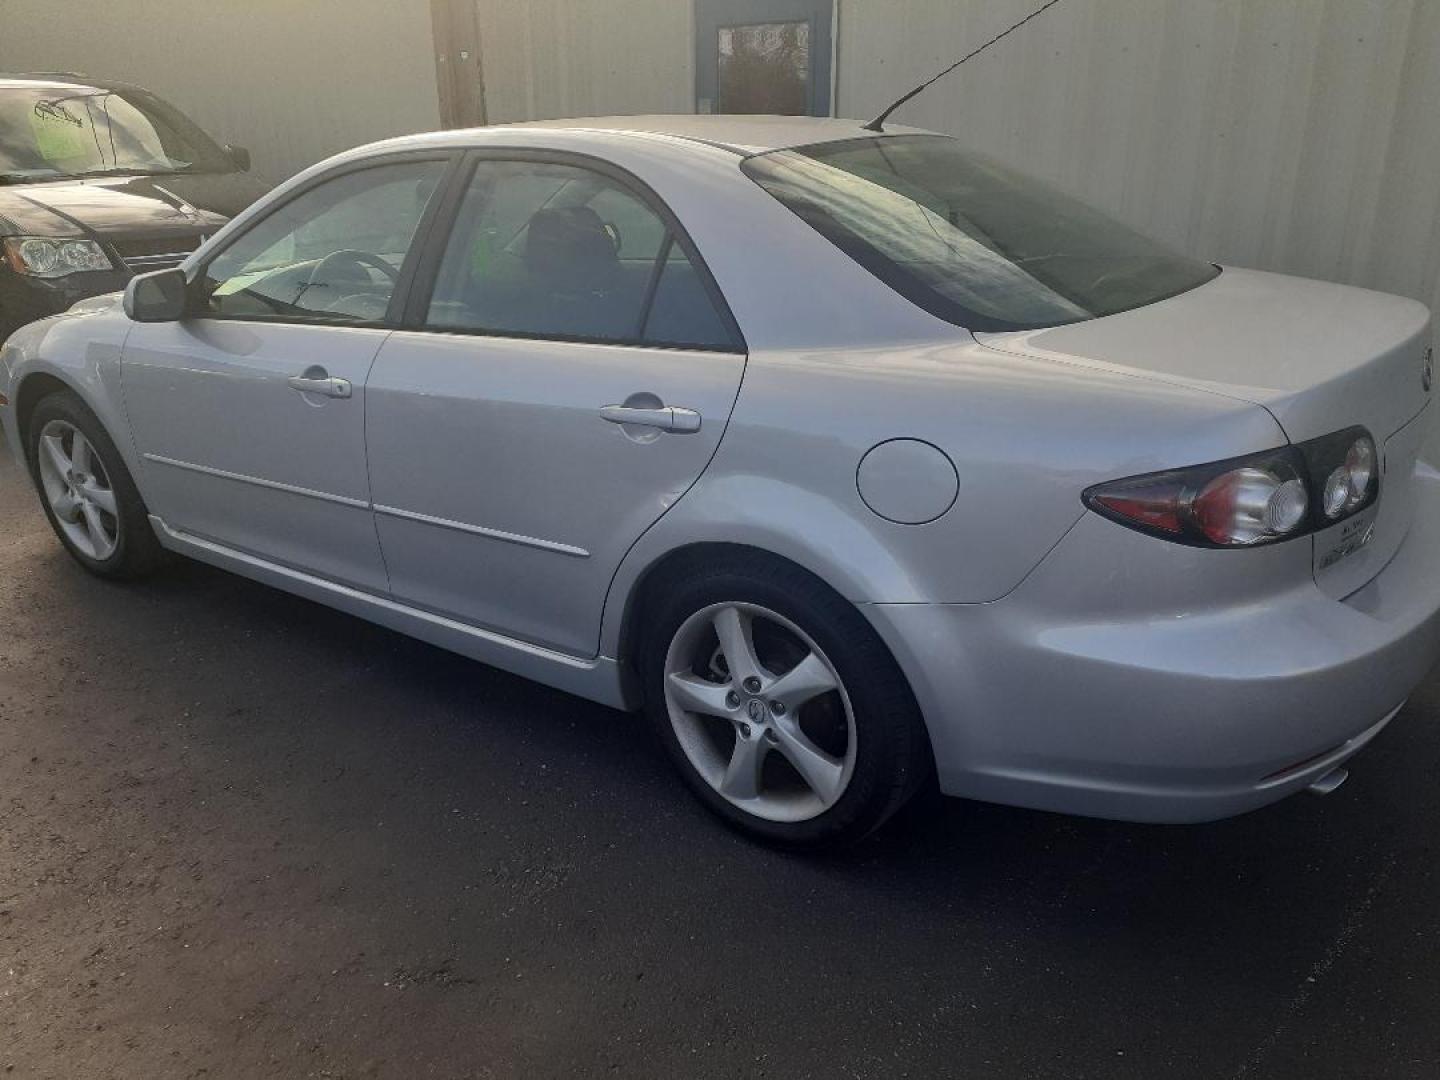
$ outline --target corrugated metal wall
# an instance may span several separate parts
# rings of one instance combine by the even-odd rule
[[[1212,259],[1370,285],[1440,304],[1440,0],[1065,0],[1058,6],[903,109],[897,119],[953,132],[972,145],[1050,180],[1197,255]],[[75,68],[140,82],[175,100],[220,138],[252,146],[258,169],[279,177],[344,146],[439,124],[428,0],[111,0],[104,4],[0,0],[0,68]],[[607,112],[691,111],[693,107],[693,4],[688,0],[478,0],[487,98],[491,122]],[[1038,5],[1039,0],[838,0],[837,112],[862,117]]]
[[[95,76],[136,82],[172,101],[218,139],[250,147],[257,173],[277,181],[333,152],[379,138],[439,126],[428,0],[17,0],[0,0],[0,71],[79,70]]]
[[[1194,254],[1214,260],[1357,283],[1410,295],[1440,308],[1440,0],[1066,0],[902,109],[897,119],[953,133],[975,147],[1047,179]],[[691,111],[693,102],[693,14],[689,0],[479,0],[491,121],[617,112]],[[838,0],[837,114],[868,118],[890,99],[1039,5],[1039,0]]]
[[[897,119],[951,132],[977,148],[1050,180],[1197,255],[1221,261],[1356,283],[1413,296],[1440,309],[1440,3],[1435,0],[1066,0],[954,74],[897,114]],[[938,70],[1038,5],[1037,0],[840,0],[838,112],[867,117],[925,74]]]
[[[478,0],[488,115],[491,123],[570,116],[694,111],[693,68],[693,7],[687,0]]]

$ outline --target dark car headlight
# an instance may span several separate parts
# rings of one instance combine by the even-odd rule
[[[82,272],[115,270],[115,263],[96,241],[83,239],[12,236],[0,241],[5,263],[16,273],[36,278],[56,278]]]

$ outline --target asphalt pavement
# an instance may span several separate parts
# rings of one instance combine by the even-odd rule
[[[931,798],[847,855],[803,859],[754,846],[716,824],[687,795],[638,718],[582,702],[228,574],[182,562],[145,584],[113,585],[85,576],[54,541],[21,469],[0,451],[0,1073],[18,1078],[503,1077],[1417,1077],[1440,1077],[1439,683],[1433,676],[1329,798],[1301,797],[1229,822],[1197,827],[1138,827]]]

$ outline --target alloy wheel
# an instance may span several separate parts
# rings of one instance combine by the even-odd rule
[[[720,796],[743,811],[769,821],[798,822],[813,819],[834,806],[848,787],[856,761],[856,728],[851,701],[834,666],[815,642],[790,620],[766,607],[745,603],[721,603],[694,612],[676,631],[667,653],[664,672],[665,703],[679,744],[696,771]]]
[[[39,437],[38,468],[45,497],[64,535],[80,553],[98,562],[111,558],[119,546],[121,528],[115,492],[101,458],[85,435],[74,424],[55,418],[46,424]]]

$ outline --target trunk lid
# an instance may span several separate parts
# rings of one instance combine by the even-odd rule
[[[1368,429],[1382,455],[1381,495],[1376,507],[1314,535],[1316,583],[1337,598],[1361,588],[1390,560],[1409,528],[1413,497],[1410,479],[1430,418],[1430,317],[1425,306],[1412,300],[1342,285],[1228,267],[1217,278],[1187,293],[1122,314],[1049,329],[975,336],[987,347],[1195,387],[1260,405],[1271,412],[1292,441],[1301,442],[1359,424]]]

